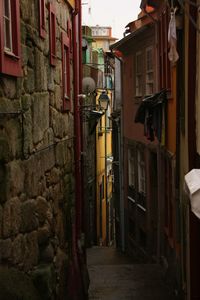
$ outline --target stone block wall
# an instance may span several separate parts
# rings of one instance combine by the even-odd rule
[[[46,35],[44,39],[39,36],[39,0],[20,0],[20,20],[22,67],[23,77],[12,77],[0,73],[0,266],[0,286],[2,299],[64,299],[66,294],[66,276],[70,253],[71,231],[74,197],[74,134],[73,105],[71,111],[62,112],[62,66],[61,43],[61,32],[67,32],[67,19],[71,24],[71,9],[65,0],[53,0],[56,8],[56,66],[52,67],[50,63],[49,50],[49,21],[48,0],[45,4],[46,26]],[[71,78],[73,78],[73,60],[71,60]],[[71,93],[73,96],[73,83],[71,83]],[[27,287],[22,288],[22,281]]]

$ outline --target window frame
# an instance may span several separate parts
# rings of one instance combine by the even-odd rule
[[[8,0],[8,15],[6,15],[5,10],[5,6],[3,8],[3,17],[4,35],[4,51],[12,54],[13,52],[13,43],[12,38],[13,34],[12,23],[12,13],[11,0]],[[10,46],[7,47],[7,27],[6,29],[8,23],[9,38],[9,42]],[[5,0],[4,3],[5,4]]]
[[[142,51],[137,51],[135,54],[135,97],[142,97],[143,91],[143,86],[142,82],[143,80],[142,63]],[[140,62],[141,66],[140,64],[140,69],[141,69],[139,73],[138,70],[138,58],[139,56],[141,60]],[[138,78],[139,76],[139,80]]]
[[[49,40],[50,58],[50,64],[51,66],[55,66],[56,64],[56,29],[56,8],[54,3],[49,3]]]
[[[128,149],[128,185],[133,188],[135,188],[136,175],[135,168],[135,154],[134,149]]]
[[[70,45],[69,38],[66,32],[62,32],[61,41],[62,39],[62,77],[63,95],[63,109],[64,111],[68,111],[71,110],[71,94],[70,69]],[[65,74],[66,72],[66,76]]]
[[[45,0],[39,0],[39,25],[40,37],[44,39],[46,36],[46,32],[45,17],[46,17],[45,10]]]
[[[145,59],[146,57],[145,62],[146,62],[145,69],[145,95],[152,95],[154,92],[154,76],[153,59],[154,55],[153,46],[150,46],[145,49]],[[148,69],[147,53],[151,51],[152,52],[151,57],[152,55],[152,68]],[[152,84],[152,93],[149,93],[149,91],[147,86]],[[152,79],[148,79],[149,74],[152,74]]]
[[[20,23],[19,4],[19,0],[14,0],[10,1],[11,23],[11,27],[10,31],[12,43],[12,47],[11,51],[5,48],[4,15],[4,2],[3,0],[1,4],[0,7],[0,73],[1,73],[12,76],[18,77],[22,76],[21,59],[20,35]]]
[[[70,20],[67,20],[67,33],[69,40],[70,57],[71,60],[73,55],[72,38],[72,28]]]
[[[146,193],[146,177],[145,160],[144,151],[140,150],[139,149],[137,153],[138,161],[138,192],[141,193],[145,195]]]

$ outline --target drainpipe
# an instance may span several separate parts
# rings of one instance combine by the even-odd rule
[[[120,61],[120,67],[121,75],[120,73],[121,89],[121,100],[120,117],[120,121],[117,125],[118,129],[118,141],[119,161],[119,175],[120,195],[120,241],[121,251],[125,253],[125,220],[124,201],[124,168],[123,170],[124,162],[124,154],[123,156],[124,150],[123,131],[123,109],[122,98],[123,92],[122,88],[123,86],[122,82],[123,64],[123,59],[119,57],[112,51],[113,54],[115,58],[116,59]]]
[[[68,282],[69,298],[72,300],[79,300],[84,299],[84,291],[81,270],[81,242],[80,244],[81,238],[82,210],[82,190],[81,157],[81,131],[80,118],[79,103],[80,79],[81,73],[80,71],[81,67],[78,49],[78,45],[80,49],[79,38],[78,33],[80,29],[79,24],[81,17],[79,17],[80,11],[80,1],[76,0],[76,6],[73,12],[72,17],[73,45],[73,70],[74,92],[74,133],[75,137],[74,146],[75,173],[75,212],[73,217],[72,226],[72,260],[69,269],[69,278]]]

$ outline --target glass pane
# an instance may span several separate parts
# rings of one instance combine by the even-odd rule
[[[4,48],[9,51],[12,52],[12,34],[11,11],[11,4],[10,0],[4,0],[4,17],[3,15],[4,22]]]
[[[10,0],[4,0],[4,16],[8,18],[10,18]]]
[[[6,19],[5,20],[4,24],[5,28],[4,26],[5,30],[4,32],[5,34],[5,38],[4,36],[5,40],[5,46],[6,48],[11,50],[11,43],[10,28],[10,21]]]

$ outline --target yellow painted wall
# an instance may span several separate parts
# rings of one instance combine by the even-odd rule
[[[67,1],[73,9],[74,7],[75,9],[75,0],[67,0]]]
[[[112,196],[112,182],[107,181],[107,190],[106,187],[106,179],[107,175],[105,171],[105,165],[106,167],[105,161],[106,157],[111,155],[112,153],[112,135],[111,131],[106,131],[105,133],[105,125],[109,126],[107,125],[109,124],[105,124],[105,114],[104,114],[101,119],[101,123],[102,127],[101,134],[99,134],[99,128],[100,120],[98,126],[97,124],[96,137],[96,146],[97,176],[97,230],[97,239],[99,242],[100,234],[100,198],[99,187],[102,182],[103,175],[104,177],[104,197],[102,203],[102,245],[106,245],[106,192],[107,194],[107,199]],[[98,105],[98,99],[101,92],[101,90],[97,92],[97,100],[96,104]],[[107,92],[110,99],[112,98],[110,95],[111,92]],[[105,137],[106,139],[106,150],[105,147]]]

